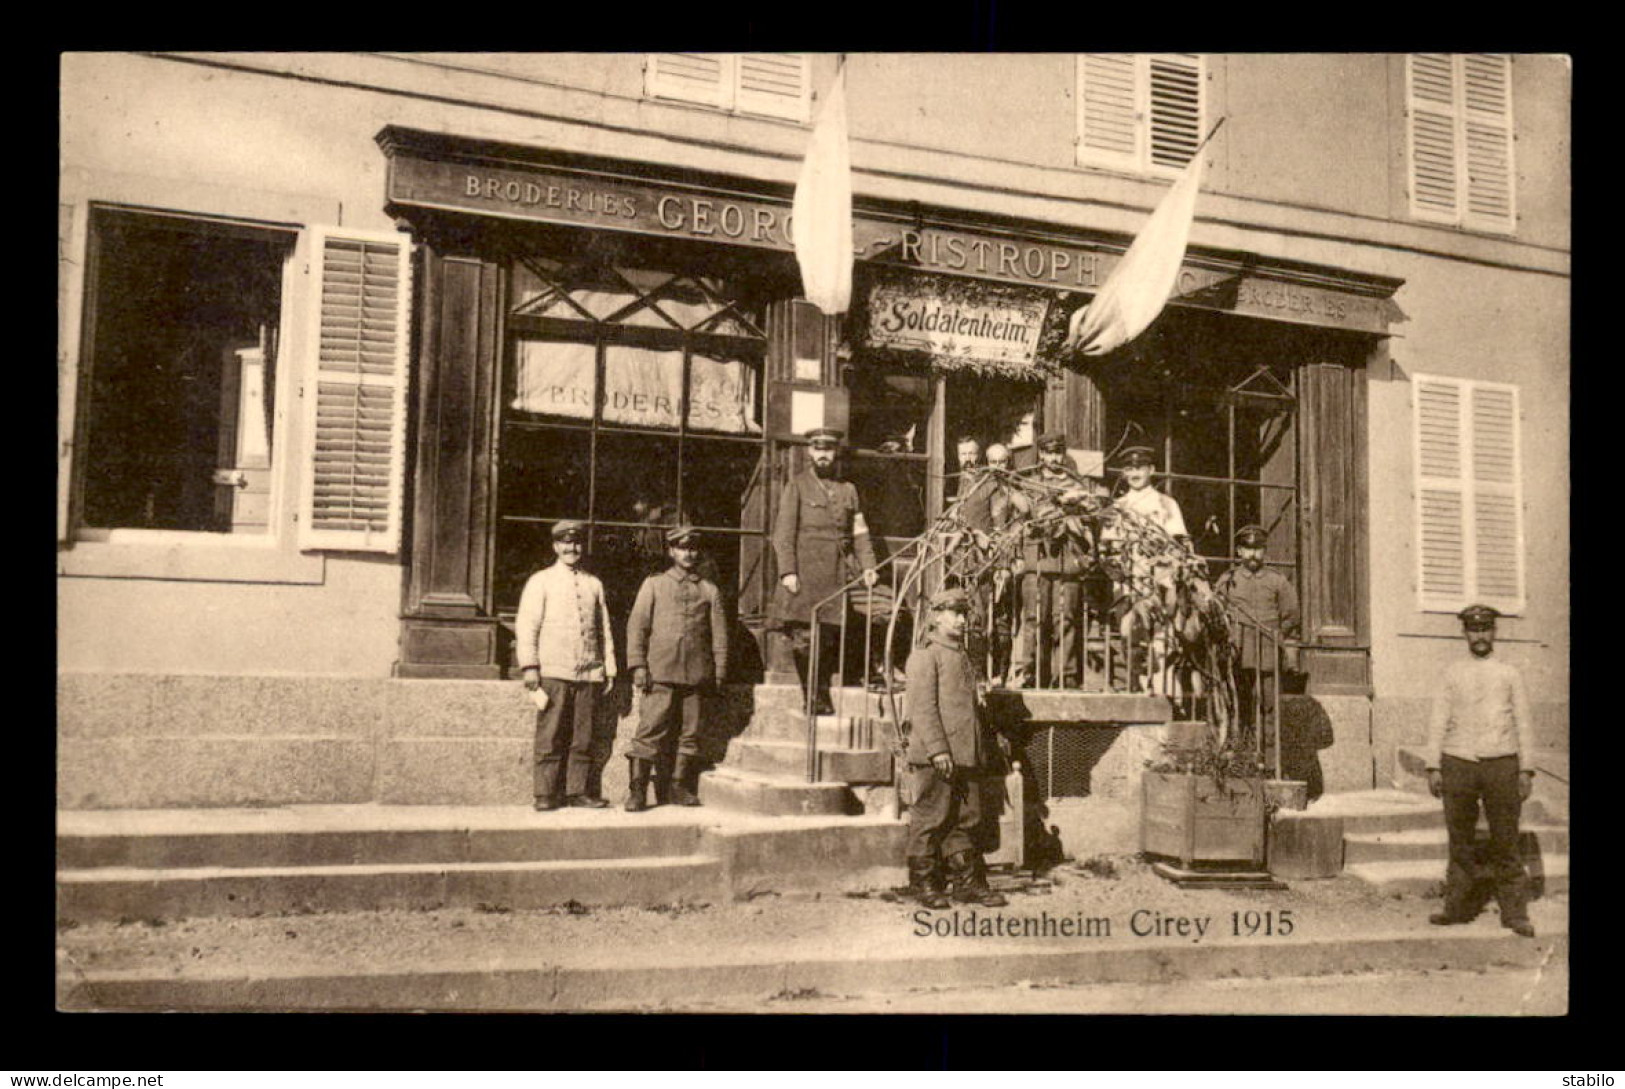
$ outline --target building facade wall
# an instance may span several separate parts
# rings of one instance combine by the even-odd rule
[[[1232,119],[1217,141],[1191,244],[1405,279],[1396,301],[1409,317],[1370,368],[1368,416],[1372,665],[1375,697],[1414,708],[1452,647],[1453,620],[1415,607],[1408,374],[1429,373],[1516,382],[1521,390],[1528,613],[1508,622],[1506,652],[1529,671],[1537,700],[1554,709],[1565,703],[1568,669],[1568,427],[1569,68],[1562,58],[1520,57],[1514,67],[1520,229],[1512,238],[1418,224],[1405,213],[1404,58],[1384,55],[1211,56],[1207,63],[1208,116]],[[645,99],[641,55],[200,55],[189,57],[66,55],[62,63],[62,371],[76,369],[85,209],[103,200],[278,222],[390,229],[383,207],[385,160],[374,139],[388,125],[791,184],[806,144],[806,126]],[[61,554],[59,658],[66,670],[387,675],[398,654],[401,558],[298,553],[286,501],[271,548],[214,547],[195,541],[134,544],[79,542]],[[852,55],[848,94],[857,194],[1131,236],[1166,183],[1075,166],[1075,60],[1069,55]],[[1414,715],[1387,727],[1380,713],[1373,726],[1388,740],[1410,736]],[[814,58],[813,86],[828,82],[834,57]],[[278,439],[297,445],[297,422]]]

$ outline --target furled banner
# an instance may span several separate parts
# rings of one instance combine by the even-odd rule
[[[682,351],[659,351],[614,344],[607,349],[603,423],[676,429],[680,420],[683,364]],[[596,351],[592,344],[522,339],[518,344],[515,410],[590,421],[593,415]],[[693,429],[732,433],[759,434],[755,369],[742,362],[715,359],[695,353],[691,360],[691,393],[688,426]]]

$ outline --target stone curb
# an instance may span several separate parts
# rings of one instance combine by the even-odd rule
[[[1303,940],[1202,945],[1161,943],[1074,949],[996,950],[888,957],[744,959],[729,963],[591,967],[512,963],[394,971],[314,974],[268,970],[250,975],[185,977],[138,970],[82,973],[58,980],[58,1007],[63,1010],[122,1009],[229,1010],[233,1009],[346,1010],[530,1010],[681,1008],[684,1000],[747,997],[765,1003],[777,996],[864,993],[938,987],[1008,985],[1018,983],[1160,983],[1231,978],[1270,978],[1434,969],[1533,968],[1568,954],[1568,935],[1560,930],[1529,941],[1506,933],[1393,934],[1334,941]]]

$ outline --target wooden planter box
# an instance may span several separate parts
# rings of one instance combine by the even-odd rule
[[[1265,792],[1263,779],[1226,779],[1221,786],[1211,776],[1149,771],[1142,774],[1141,851],[1178,860],[1188,869],[1195,862],[1246,862],[1262,867],[1265,855]]]

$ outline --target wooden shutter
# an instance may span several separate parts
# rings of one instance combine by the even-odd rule
[[[1408,144],[1411,213],[1419,218],[1505,233],[1516,229],[1510,58],[1504,55],[1411,54],[1407,60]]]
[[[1475,54],[1461,57],[1464,93],[1463,132],[1466,183],[1464,223],[1470,227],[1509,232],[1515,229],[1515,218],[1510,57],[1502,55]]]
[[[735,82],[736,56],[731,54],[673,53],[650,53],[645,66],[646,95],[653,98],[662,98],[732,109]]]
[[[1115,166],[1133,169],[1139,167],[1140,113],[1137,74],[1137,56],[1133,54],[1081,54],[1078,63],[1079,162],[1087,164]]]
[[[309,455],[299,511],[300,548],[397,553],[401,534],[411,286],[411,242],[402,234],[316,227],[312,232],[312,358],[303,389]]]
[[[1145,61],[1149,123],[1148,150],[1151,166],[1180,170],[1193,157],[1202,137],[1203,115],[1203,77],[1201,56],[1196,54],[1150,54]]]
[[[1518,396],[1514,386],[1417,375],[1415,385],[1419,596],[1422,609],[1454,611],[1472,602],[1486,603],[1511,614],[1523,611],[1524,577],[1518,438]]]
[[[809,117],[810,87],[809,63],[806,55],[794,53],[743,53],[738,56],[736,108],[738,112],[805,122]]]

